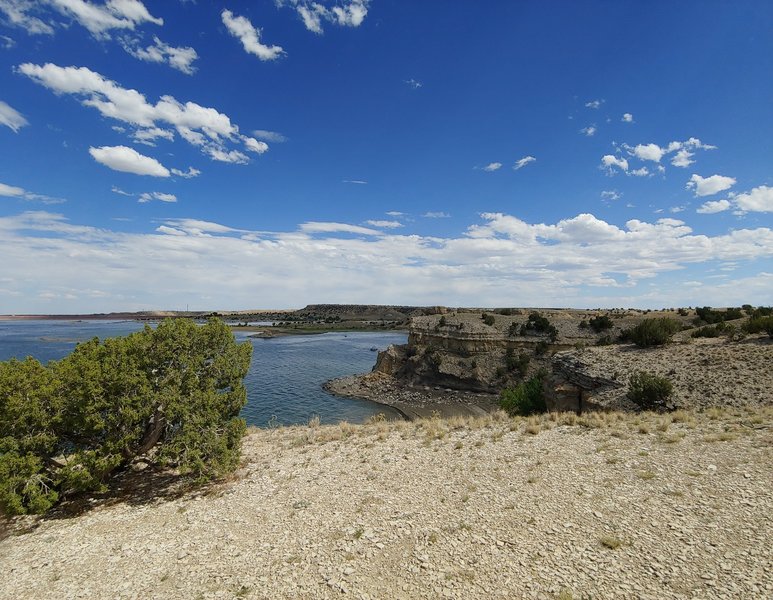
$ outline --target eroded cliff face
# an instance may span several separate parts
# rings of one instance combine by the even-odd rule
[[[595,334],[586,332],[579,326],[581,316],[562,314],[551,320],[555,328],[554,333],[529,331],[521,335],[521,325],[527,322],[529,312],[521,311],[508,315],[498,315],[482,312],[460,311],[412,318],[409,324],[409,336],[407,345],[392,346],[378,355],[374,371],[388,375],[407,386],[438,388],[497,394],[504,388],[512,387],[532,377],[539,371],[545,372],[545,390],[549,409],[581,411],[602,406],[595,400],[597,393],[620,387],[619,382],[588,374],[580,361],[573,359],[571,350],[583,343],[593,343]]]

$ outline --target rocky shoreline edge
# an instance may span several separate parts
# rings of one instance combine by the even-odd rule
[[[407,420],[413,421],[418,419],[435,417],[446,418],[457,416],[468,417],[481,417],[499,409],[498,396],[494,394],[480,393],[439,387],[402,385],[395,377],[375,371],[366,374],[347,376],[330,380],[323,384],[323,389],[336,396],[369,400],[395,409]]]

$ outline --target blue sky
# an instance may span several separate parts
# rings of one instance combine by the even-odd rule
[[[155,309],[233,309],[297,307],[318,302],[584,307],[770,304],[773,294],[773,39],[771,2],[388,2],[384,0],[205,2],[166,0],[0,0],[0,313],[55,313]]]

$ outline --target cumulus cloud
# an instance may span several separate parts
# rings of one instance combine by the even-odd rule
[[[773,187],[763,185],[752,189],[751,191],[731,196],[733,201],[739,210],[746,212],[773,212]]]
[[[274,143],[282,143],[287,141],[287,137],[280,133],[272,131],[266,130],[253,130],[252,134],[256,139]]]
[[[695,162],[692,158],[695,154],[685,149],[681,149],[672,157],[671,164],[677,167],[685,168],[689,166]]]
[[[492,172],[497,170],[501,168],[502,167],[502,163],[498,162],[492,162],[481,169],[488,172]]]
[[[646,160],[655,162],[659,162],[666,151],[657,145],[658,144],[650,143],[648,144],[639,144],[632,149],[631,154],[641,160]]]
[[[627,159],[617,157],[613,155],[604,155],[602,158],[600,168],[606,171],[608,175],[613,175],[616,173],[615,168],[622,170],[623,172],[627,172],[629,167]]]
[[[131,148],[124,146],[104,146],[98,148],[90,147],[89,152],[95,160],[113,170],[140,175],[144,175],[158,177],[170,177],[170,171],[155,159],[141,154]]]
[[[604,99],[597,99],[585,103],[585,107],[593,109],[598,109],[604,103]]]
[[[284,54],[282,47],[274,45],[270,46],[264,44],[260,41],[262,30],[254,27],[247,17],[237,16],[227,9],[222,11],[221,15],[222,21],[232,36],[240,40],[245,51],[256,56],[262,61],[268,61],[275,60]]]
[[[401,222],[394,220],[369,220],[365,222],[372,227],[391,229],[403,227],[403,225]]]
[[[597,129],[596,125],[590,125],[580,130],[580,132],[589,137],[594,135],[597,131]]]
[[[634,176],[641,177],[649,176],[650,174],[649,170],[645,167],[639,167],[641,168],[631,170],[630,169],[629,174]]]
[[[712,214],[725,211],[729,209],[733,205],[729,201],[724,199],[717,201],[708,201],[703,204],[698,208],[696,210],[697,213],[704,214]]]
[[[132,126],[137,130],[133,134],[153,139],[166,136],[157,133],[164,130],[164,126],[172,127],[180,137],[198,148],[213,160],[234,163],[248,163],[248,157],[240,151],[227,148],[227,143],[241,143],[246,150],[258,153],[264,152],[269,148],[266,144],[241,134],[237,125],[231,122],[229,117],[213,108],[205,107],[193,102],[181,103],[172,96],[163,95],[156,104],[149,103],[143,94],[136,90],[123,88],[115,82],[85,67],[62,67],[49,63],[42,66],[24,62],[17,68],[18,72],[58,94],[70,94],[81,98],[82,104],[96,109],[105,117],[117,120]]]
[[[621,119],[622,122],[631,123],[634,121],[633,115],[630,113],[624,113]]]
[[[533,156],[527,155],[516,161],[513,167],[514,170],[519,170],[527,165],[536,161],[536,158]]]
[[[159,38],[154,36],[154,44],[144,48],[131,46],[127,41],[124,46],[125,50],[134,57],[147,62],[164,63],[186,74],[191,75],[195,73],[196,69],[192,64],[198,57],[196,50],[191,47],[174,47],[162,42]]]
[[[177,202],[177,197],[173,194],[157,192],[148,192],[140,194],[138,202],[141,203],[146,203],[151,201],[155,199],[160,201],[169,203],[173,203]]]
[[[736,179],[729,177],[716,174],[705,178],[694,173],[686,185],[686,189],[693,189],[696,197],[712,195],[730,188],[736,183]]]
[[[289,6],[294,8],[308,30],[318,34],[323,34],[322,23],[325,22],[341,26],[356,27],[360,26],[368,13],[369,0],[351,0],[333,3],[329,0],[276,0],[277,6]]]
[[[78,312],[155,308],[178,304],[181,298],[197,298],[211,309],[245,308],[259,295],[268,305],[291,306],[306,302],[373,302],[376,293],[379,302],[400,304],[495,305],[513,304],[544,306],[549,298],[559,294],[569,306],[683,305],[695,304],[698,300],[676,301],[685,291],[680,281],[658,277],[694,265],[710,265],[716,262],[742,264],[773,258],[773,231],[768,227],[735,230],[719,235],[696,234],[681,220],[670,218],[649,222],[632,219],[620,227],[587,213],[549,223],[530,223],[504,213],[485,213],[461,235],[443,238],[378,231],[340,223],[305,223],[295,230],[280,232],[248,232],[223,224],[187,219],[166,219],[144,232],[121,232],[74,223],[55,213],[36,211],[0,217],[0,252],[4,256],[3,288],[19,294],[18,305],[3,301],[8,312],[52,312],[34,302],[45,290],[76,297],[59,310]],[[768,302],[773,276],[757,272],[758,283],[736,291],[740,302],[717,302],[708,279],[702,287],[701,302],[714,305]],[[95,305],[82,291],[99,288],[108,294]],[[649,296],[657,288],[657,298]]]
[[[8,127],[16,133],[23,127],[28,125],[28,121],[17,111],[5,102],[0,101],[0,124]]]

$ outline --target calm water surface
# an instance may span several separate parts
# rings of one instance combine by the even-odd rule
[[[268,339],[250,339],[247,332],[235,332],[238,341],[248,340],[253,346],[252,364],[245,380],[249,399],[241,414],[250,425],[288,424],[305,423],[315,415],[324,423],[335,423],[344,420],[354,423],[362,422],[381,412],[388,418],[400,418],[395,410],[372,402],[334,397],[323,390],[321,384],[332,378],[369,371],[375,363],[376,353],[371,348],[385,349],[389,344],[404,344],[408,337],[402,333],[330,333],[318,335],[291,336]],[[143,329],[143,324],[130,321],[0,321],[0,360],[33,356],[42,362],[59,359],[71,352],[77,343],[95,337],[104,338],[128,334]]]

